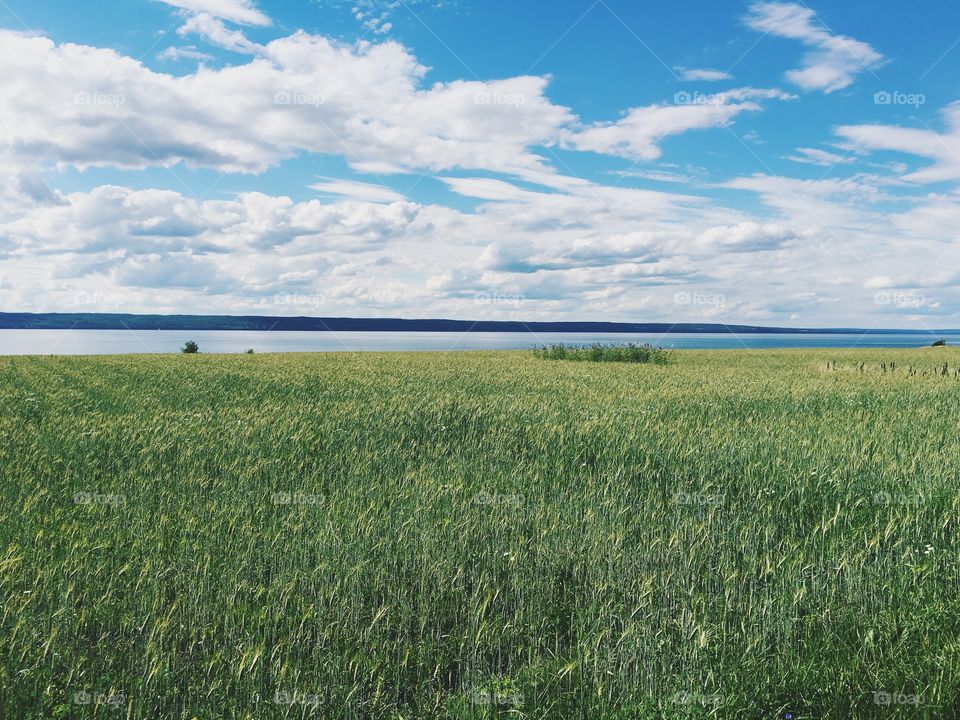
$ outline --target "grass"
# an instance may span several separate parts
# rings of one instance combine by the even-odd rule
[[[960,351],[945,348],[910,351],[678,351],[670,364],[550,363],[524,353],[251,355],[0,358],[0,716],[4,718],[590,718],[795,718],[956,717],[960,712],[960,490],[957,418]]]
[[[646,344],[613,344],[595,343],[589,346],[568,345],[561,343],[548,345],[533,350],[533,356],[540,359],[579,361],[667,364],[669,358],[669,353],[661,348]]]

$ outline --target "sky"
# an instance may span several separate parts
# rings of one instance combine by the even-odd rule
[[[101,0],[91,3],[0,0],[0,312],[125,312],[485,319],[740,323],[797,327],[960,328],[960,6],[938,0],[819,0],[815,2],[576,0]]]

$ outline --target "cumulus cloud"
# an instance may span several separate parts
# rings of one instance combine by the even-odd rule
[[[814,181],[763,173],[710,182],[710,170],[662,163],[639,170],[621,170],[614,186],[562,173],[547,158],[559,147],[644,161],[661,157],[663,139],[685,132],[725,126],[771,102],[796,99],[782,90],[744,87],[711,95],[683,92],[672,103],[631,108],[618,120],[584,125],[572,110],[550,101],[545,76],[429,83],[429,73],[408,48],[390,40],[347,44],[302,32],[268,42],[248,28],[266,26],[250,2],[181,2],[182,34],[236,53],[220,67],[176,75],[156,71],[115,51],[0,31],[0,149],[0,252],[4,265],[0,307],[12,310],[90,310],[90,298],[123,298],[128,311],[481,317],[747,321],[765,320],[852,324],[877,308],[871,284],[936,282],[938,297],[915,311],[929,314],[960,300],[953,247],[960,206],[956,191],[906,198],[903,178],[865,174]],[[268,192],[241,192],[200,199],[183,192],[105,184],[71,192],[57,190],[57,170],[90,168],[204,168],[226,173],[256,173],[306,154],[336,154],[355,171],[382,176],[414,173],[430,176],[424,186],[443,183],[452,206],[415,202],[390,187],[347,177],[314,177],[306,201]],[[883,126],[839,128],[844,151],[894,150],[932,160],[913,180],[960,176],[944,145],[955,148],[955,109],[948,108],[944,133]],[[830,151],[800,146],[789,159],[825,166],[850,159]],[[195,45],[163,52],[163,59],[205,59]],[[786,16],[790,34],[807,37],[812,20]],[[678,289],[697,289],[708,301],[677,303]],[[628,187],[631,177],[671,184],[651,190]],[[525,303],[477,304],[498,294]],[[705,83],[715,71],[690,70]],[[813,54],[836,44],[811,45]],[[311,304],[290,302],[291,292]]]
[[[110,50],[67,44],[59,45],[47,39],[0,30],[0,72],[21,81],[2,85],[3,109],[0,113],[0,149],[28,157],[41,157],[78,167],[103,166],[134,168],[182,163],[229,172],[259,172],[301,152],[340,154],[357,167],[387,164],[402,170],[480,169],[511,173],[550,170],[532,147],[557,143],[561,128],[573,121],[572,112],[546,99],[546,78],[525,76],[490,82],[456,81],[421,87],[426,69],[402,46],[394,42],[346,45],[301,32],[256,48],[256,57],[245,64],[175,76],[151,71],[140,63]],[[196,15],[186,27],[211,21],[209,16]]]
[[[776,224],[767,224],[763,225],[749,221],[732,226],[722,226],[712,228],[698,235],[697,242],[709,249],[739,252],[755,252],[780,248],[786,243],[796,238],[798,234],[796,230],[788,226]]]
[[[198,201],[174,192],[104,186],[64,196],[62,204],[22,209],[0,223],[0,237],[11,238],[12,271],[21,272],[38,294],[30,307],[69,307],[78,290],[128,298],[130,309],[149,309],[152,303],[175,310],[201,298],[205,306],[274,313],[303,312],[298,306],[262,307],[276,293],[293,291],[324,296],[330,303],[315,310],[359,315],[381,306],[475,316],[478,310],[468,299],[483,289],[512,288],[555,304],[555,311],[590,296],[599,304],[637,284],[664,284],[666,278],[690,277],[690,261],[664,259],[657,254],[678,232],[656,227],[682,211],[692,218],[700,217],[693,197],[582,185],[578,195],[529,192],[529,196],[483,192],[505,199],[487,202],[474,213],[404,202],[354,200],[293,202],[290,198],[245,192],[232,199]],[[70,268],[56,277],[37,268]],[[426,292],[429,279],[450,275],[448,284],[434,280]],[[641,221],[651,229],[640,231],[630,229]]]
[[[834,34],[822,23],[812,9],[800,3],[768,2],[757,2],[752,5],[745,21],[748,27],[760,32],[799,41],[810,49],[804,57],[802,67],[788,72],[786,78],[806,91],[818,90],[829,93],[842,89],[852,84],[857,75],[880,66],[884,60],[883,56],[866,43],[847,36]]]
[[[794,315],[812,325],[884,310],[876,304],[873,277],[886,275],[894,286],[922,281],[930,249],[940,249],[937,301],[913,309],[918,314],[937,312],[956,293],[949,280],[960,274],[949,248],[959,210],[956,196],[929,203],[938,220],[927,227],[939,241],[911,242],[925,216],[904,214],[896,226],[860,209],[871,180],[819,184],[757,175],[732,181],[728,187],[760,194],[779,217],[763,221],[696,196],[581,183],[562,193],[534,192],[509,183],[481,183],[489,178],[445,178],[450,186],[482,201],[471,211],[379,198],[357,199],[372,188],[339,186],[334,198],[301,201],[249,191],[228,199],[198,201],[176,192],[105,186],[59,196],[57,202],[0,213],[0,252],[5,253],[5,275],[17,278],[18,291],[0,290],[0,303],[15,302],[17,309],[89,309],[90,298],[123,298],[126,311],[196,311],[275,314],[408,315],[412,313],[458,317],[581,318],[746,321],[783,321]],[[491,305],[491,296],[524,300]],[[303,307],[290,300],[291,293],[312,304]],[[821,220],[839,223],[826,229]]]
[[[209,291],[216,282],[216,266],[208,260],[187,256],[172,255],[147,257],[142,260],[136,260],[122,267],[116,276],[120,284],[145,288],[165,288]]]

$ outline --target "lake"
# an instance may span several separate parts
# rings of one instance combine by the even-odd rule
[[[673,333],[669,334],[541,333],[361,332],[246,331],[74,330],[4,330],[0,331],[0,355],[82,355],[148,353],[176,353],[186,340],[193,339],[204,353],[241,353],[250,347],[258,352],[413,351],[513,350],[560,342],[574,344],[638,342],[679,349],[796,348],[903,348],[927,346],[940,336],[951,344],[960,344],[960,335],[901,334],[897,335],[779,334],[727,334]]]

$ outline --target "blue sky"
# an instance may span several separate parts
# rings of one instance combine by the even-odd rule
[[[799,326],[960,327],[956,239],[960,169],[960,9],[943,3],[851,2],[538,2],[394,1],[110,0],[95,5],[5,0],[0,5],[0,90],[4,97],[0,157],[10,181],[0,195],[0,309],[11,311],[199,312],[424,317],[744,322]]]

